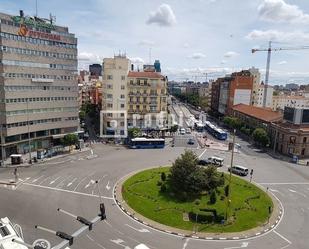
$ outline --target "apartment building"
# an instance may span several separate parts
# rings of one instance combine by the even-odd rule
[[[264,99],[264,95],[267,94],[266,99],[266,108],[272,108],[273,104],[273,87],[269,85],[265,86],[264,84],[260,84],[257,88],[255,88],[253,96],[254,102],[253,100],[253,105],[259,107],[264,107],[263,105]],[[267,88],[267,91],[264,90]]]
[[[104,112],[103,117],[103,135],[121,136],[125,136],[127,124],[127,115],[126,117],[127,109],[127,95],[128,97],[127,80],[128,74],[130,67],[130,60],[124,55],[118,54],[120,55],[115,56],[112,58],[104,58],[103,60],[102,73],[103,71],[102,88],[102,111]]]
[[[272,109],[276,111],[279,110],[283,111],[285,107],[305,108],[309,108],[309,98],[305,96],[291,95],[287,95],[283,94],[281,95],[273,96],[272,101]]]
[[[161,129],[166,126],[167,118],[167,82],[166,78],[157,72],[142,72],[130,71],[128,74],[128,80],[127,84],[128,92],[128,99],[127,103],[128,107],[128,126],[131,127],[136,126],[142,128]],[[161,118],[156,116],[161,113]]]
[[[41,148],[48,148],[58,139],[65,134],[77,131],[78,125],[78,104],[77,99],[78,95],[77,76],[77,40],[74,34],[69,33],[69,28],[55,25],[53,21],[37,17],[27,17],[21,10],[19,16],[14,16],[0,13],[0,116],[2,157],[4,158],[14,153],[25,153],[31,149],[32,151]],[[30,149],[29,140],[31,145]]]
[[[258,68],[253,67],[249,69],[249,71],[253,77],[252,97],[252,100],[251,104],[257,106],[258,106],[257,104],[259,101],[259,97],[258,93],[261,87],[261,76]]]

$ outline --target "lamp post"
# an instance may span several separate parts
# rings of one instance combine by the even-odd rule
[[[232,175],[232,171],[234,156],[235,140],[236,129],[234,129],[233,134],[232,150],[230,166],[229,175],[229,186],[227,200],[226,215],[225,220],[229,219],[228,218],[228,214],[230,206],[231,200],[231,191],[232,187],[231,189]]]

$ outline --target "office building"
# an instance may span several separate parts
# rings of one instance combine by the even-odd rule
[[[48,20],[43,18],[25,16],[21,10],[20,15],[14,16],[0,13],[0,100],[1,148],[1,153],[4,158],[14,153],[24,153],[29,151],[29,141],[31,150],[50,147],[55,144],[57,140],[65,134],[77,131],[78,123],[78,104],[77,99],[78,95],[77,76],[77,38],[65,27],[55,25],[52,19]]]

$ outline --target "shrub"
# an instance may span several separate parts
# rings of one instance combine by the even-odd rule
[[[227,198],[229,194],[229,185],[226,185],[224,189],[225,195]]]
[[[161,178],[162,182],[165,182],[166,180],[166,176],[165,172],[162,172],[161,174]]]
[[[165,192],[167,191],[167,188],[165,184],[162,184],[160,188],[160,191],[164,193]]]
[[[157,183],[157,186],[161,186],[162,184],[161,180],[160,182],[159,180]]]
[[[215,204],[217,200],[216,193],[215,191],[212,191],[210,195],[210,204]]]

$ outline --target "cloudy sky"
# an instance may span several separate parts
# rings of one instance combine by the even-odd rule
[[[209,78],[217,77],[225,73],[254,66],[260,68],[263,74],[265,70],[266,58],[266,52],[251,53],[251,48],[266,48],[270,39],[274,42],[272,47],[298,47],[309,45],[309,0],[303,0],[167,0],[163,1],[149,0],[38,0],[38,12],[39,16],[47,17],[50,12],[57,17],[57,24],[68,26],[71,32],[76,34],[78,38],[79,68],[83,68],[92,63],[102,62],[102,58],[123,52],[135,63],[140,64],[149,62],[151,50],[151,60],[160,59],[163,73],[176,80],[204,80],[207,72]],[[271,74],[270,83],[285,83],[295,81],[309,83],[309,49],[307,50],[292,50],[273,52],[271,63]],[[27,15],[35,14],[35,0],[0,0],[0,11],[12,14],[18,14],[19,9],[23,9]]]

